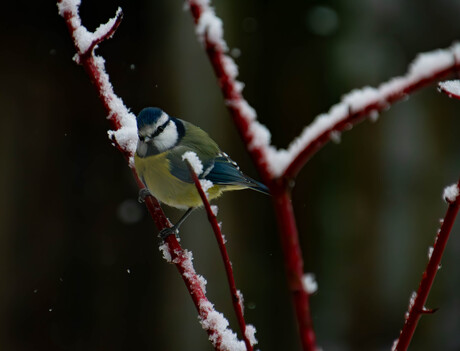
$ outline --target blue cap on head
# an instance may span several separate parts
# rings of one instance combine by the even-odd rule
[[[142,129],[144,126],[153,124],[154,123],[159,119],[164,112],[164,111],[159,108],[155,107],[147,107],[149,108],[144,108],[138,115],[136,119],[138,129]]]

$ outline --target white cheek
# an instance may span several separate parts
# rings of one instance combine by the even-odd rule
[[[167,122],[168,118],[169,118],[167,114],[163,112],[161,116],[157,121],[152,127],[155,130],[160,126]]]
[[[153,141],[156,148],[161,152],[165,151],[175,146],[178,140],[178,132],[176,126],[174,122],[170,121],[165,128],[163,132],[156,137],[155,137]]]

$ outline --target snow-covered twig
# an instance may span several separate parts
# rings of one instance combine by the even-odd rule
[[[238,68],[234,61],[230,56],[226,55],[228,48],[223,36],[222,21],[215,15],[214,10],[209,4],[210,0],[186,0],[192,14],[196,27],[196,32],[200,41],[204,46],[212,65],[225,100],[227,106],[242,138],[249,151],[253,161],[256,165],[265,183],[267,183],[273,178],[269,171],[268,155],[267,150],[270,149],[270,134],[267,128],[257,121],[255,111],[242,96],[243,83],[236,81],[238,73]],[[272,147],[272,152],[277,151]]]
[[[460,178],[457,183],[445,189],[443,196],[446,201],[449,205],[446,213],[439,230],[432,250],[430,248],[429,261],[423,275],[417,292],[412,294],[409,305],[409,309],[406,315],[405,322],[399,337],[394,343],[392,351],[403,351],[407,350],[419,320],[422,314],[432,313],[432,310],[426,308],[425,304],[430,291],[437,272],[439,269],[444,250],[446,245],[453,225],[460,207]]]
[[[114,34],[121,20],[121,10],[119,9],[115,18],[110,20],[107,24],[101,26],[92,34],[82,25],[78,10],[81,0],[59,0],[58,4],[59,14],[64,18],[75,45],[77,52],[75,59],[77,63],[83,66],[99,95],[114,130],[109,132],[109,136],[114,144],[123,154],[127,160],[137,184],[141,190],[144,186],[132,164],[137,142],[137,130],[135,117],[126,107],[123,102],[114,92],[108,76],[105,70],[103,58],[94,54],[97,45],[109,38]],[[218,312],[214,310],[213,306],[206,297],[204,279],[196,273],[193,267],[191,253],[182,248],[174,235],[170,235],[165,239],[165,243],[161,248],[166,259],[175,264],[183,279],[199,314],[200,319],[211,340],[222,340],[215,344],[215,349],[221,351],[245,350],[244,346],[239,348],[224,348],[223,341],[231,339],[234,334],[227,327],[225,318]],[[145,203],[150,214],[159,230],[172,226],[165,215],[158,202],[153,196],[145,197]]]
[[[122,101],[114,92],[108,76],[105,70],[105,62],[103,58],[94,54],[94,50],[102,41],[111,37],[120,23],[122,17],[121,9],[118,9],[116,16],[103,25],[99,26],[94,33],[90,32],[82,25],[78,10],[79,10],[80,0],[62,0],[58,2],[59,14],[64,18],[75,45],[77,52],[74,59],[77,63],[83,66],[91,81],[95,86],[114,129],[114,131],[109,131],[109,136],[114,144],[123,154],[129,161],[130,166],[133,167],[133,156],[136,148],[137,140],[137,133],[136,120],[134,114],[130,113]]]
[[[220,226],[208,200],[207,196],[197,175],[196,170],[197,167],[194,167],[187,157],[185,161],[186,162],[196,187],[201,198],[209,220],[215,235],[225,267],[229,287],[234,308],[245,345],[247,351],[253,351],[253,346],[257,341],[254,336],[255,328],[251,325],[246,326],[245,320],[243,314],[243,303],[236,287],[231,262],[228,255]]]
[[[460,71],[460,44],[454,43],[450,48],[419,54],[410,65],[406,75],[393,78],[382,84],[378,88],[366,87],[352,91],[343,97],[341,102],[331,107],[328,113],[317,116],[313,122],[303,130],[301,134],[290,144],[287,150],[278,150],[270,164],[274,174],[290,179],[295,177],[308,160],[323,146],[336,135],[369,117],[374,120],[382,110],[386,110],[397,101],[404,100],[411,93],[448,75]]]

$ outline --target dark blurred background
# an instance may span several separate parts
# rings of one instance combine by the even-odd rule
[[[194,306],[175,268],[162,260],[158,247],[157,232],[144,207],[137,203],[137,189],[122,155],[110,145],[106,133],[109,126],[101,104],[83,69],[72,61],[74,49],[66,27],[53,1],[7,2],[0,13],[0,96],[1,122],[0,153],[0,351],[101,350],[213,350],[198,322]],[[340,145],[330,144],[317,154],[299,175],[293,195],[307,271],[315,274],[320,288],[311,300],[317,340],[324,350],[389,350],[403,323],[411,291],[416,289],[427,260],[427,253],[447,206],[440,200],[443,188],[457,180],[460,173],[460,102],[445,97],[431,85],[383,114],[376,123],[365,122],[343,135]],[[379,83],[404,72],[416,53],[443,48],[460,39],[460,3],[454,0],[386,1],[216,0],[213,5],[225,24],[225,36],[239,66],[247,100],[257,109],[260,121],[272,129],[274,144],[283,148],[318,114],[324,112],[351,89]],[[80,10],[85,25],[92,30],[113,16],[118,6],[123,8],[125,19],[113,39],[102,44],[98,53],[104,56],[116,92],[135,113],[145,106],[160,106],[170,114],[202,126],[252,177],[258,177],[229,118],[209,63],[195,36],[190,14],[183,10],[183,1],[84,0]],[[247,322],[256,325],[260,350],[299,350],[299,346],[270,199],[260,194],[247,191],[230,193],[217,201],[239,289],[244,293]],[[410,350],[460,350],[460,224],[456,223],[427,307],[440,309],[433,315],[422,317]],[[194,252],[196,270],[208,279],[208,298],[229,318],[233,329],[237,330],[220,256],[204,211],[197,211],[181,230],[182,245]],[[181,212],[166,209],[174,221]]]

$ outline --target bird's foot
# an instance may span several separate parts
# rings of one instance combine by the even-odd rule
[[[177,237],[175,238],[179,238],[178,232],[179,234],[178,228],[175,226],[172,227],[168,227],[161,230],[158,235],[159,238],[164,241],[169,235],[173,235],[173,234]]]
[[[138,199],[139,203],[144,203],[147,196],[152,196],[152,195],[148,188],[143,188],[139,190],[139,192]]]

